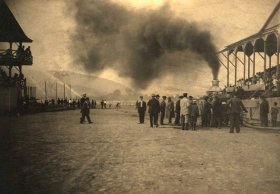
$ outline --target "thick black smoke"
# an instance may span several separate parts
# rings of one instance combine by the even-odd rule
[[[181,61],[180,65],[185,64],[186,75],[191,74],[192,67],[198,64],[191,61],[198,59],[202,65],[203,60],[207,62],[213,73],[213,78],[217,78],[220,65],[216,56],[216,49],[212,42],[210,33],[206,31],[202,31],[195,23],[190,23],[185,20],[173,17],[168,10],[168,5],[157,10],[150,11],[140,10],[131,10],[110,1],[93,0],[81,1],[77,0],[72,8],[75,10],[76,30],[73,39],[74,45],[72,49],[77,63],[82,63],[88,71],[98,72],[109,67],[117,70],[121,76],[127,76],[131,78],[136,86],[140,88],[146,88],[152,80],[161,76],[170,70],[170,65],[174,65],[171,57],[165,57],[172,55],[176,56],[181,54],[188,56],[186,61]],[[179,72],[183,68],[178,68]]]

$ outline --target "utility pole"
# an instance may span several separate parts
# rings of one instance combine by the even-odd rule
[[[47,82],[45,80],[45,100],[47,100]]]
[[[64,84],[64,100],[65,98],[65,82]]]

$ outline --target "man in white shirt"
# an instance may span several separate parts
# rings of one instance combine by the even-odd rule
[[[181,120],[182,130],[188,130],[188,122],[189,112],[188,108],[190,103],[189,104],[189,99],[187,98],[188,94],[187,93],[183,93],[183,97],[180,101],[180,106]]]

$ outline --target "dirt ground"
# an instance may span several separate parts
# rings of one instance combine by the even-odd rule
[[[212,128],[195,131],[183,131],[178,128],[166,125],[160,128],[150,128],[147,114],[145,124],[138,124],[137,115],[135,109],[105,110],[98,109],[91,112],[93,124],[79,124],[80,110],[51,113],[44,113],[17,118],[1,119],[0,128],[1,136],[0,143],[1,149],[0,158],[0,193],[52,193],[56,194],[69,193],[186,193],[238,194],[280,193],[280,132],[259,130],[247,128],[242,128],[240,134],[230,134],[228,128],[216,129]]]

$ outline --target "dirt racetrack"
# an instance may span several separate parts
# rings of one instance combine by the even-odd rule
[[[1,119],[1,138],[0,193],[91,193],[188,193],[237,194],[280,193],[280,137],[279,131],[266,131],[246,128],[242,128],[240,134],[230,134],[228,128],[216,129],[212,128],[195,131],[185,131],[166,125],[160,128],[149,128],[147,114],[145,124],[137,124],[138,120],[135,109],[123,108],[118,110],[112,109],[103,110],[99,109],[91,111],[94,124],[79,124],[79,110],[51,113],[44,113],[17,118]]]

